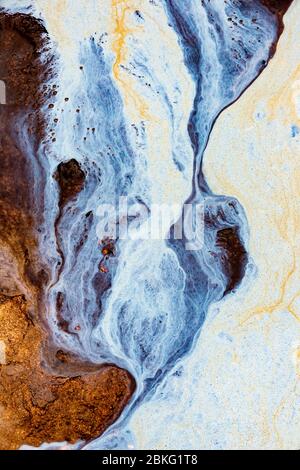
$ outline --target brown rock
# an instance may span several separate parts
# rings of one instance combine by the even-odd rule
[[[34,446],[38,446],[45,442],[53,442],[68,441],[73,443],[79,440],[88,440],[101,434],[118,416],[128,401],[133,391],[133,383],[128,373],[114,366],[101,366],[93,365],[93,370],[88,370],[88,366],[77,361],[77,369],[81,371],[78,376],[64,375],[52,375],[44,370],[41,365],[41,343],[43,335],[39,327],[33,324],[28,316],[26,302],[19,296],[4,301],[0,306],[0,344],[5,344],[6,364],[0,365],[0,449],[15,449],[25,443]]]
[[[43,107],[53,97],[52,88],[46,84],[52,75],[50,55],[47,51],[47,61],[42,65],[39,60],[40,54],[47,44],[47,33],[42,23],[29,15],[18,14],[9,15],[0,11],[0,79],[6,83],[7,104],[0,106],[0,158],[1,162],[0,185],[0,449],[15,449],[24,444],[39,446],[44,442],[88,440],[100,435],[118,416],[133,393],[134,380],[127,372],[112,365],[100,365],[84,362],[67,351],[56,350],[48,335],[44,301],[44,288],[49,281],[51,268],[44,263],[39,240],[39,228],[44,216],[43,188],[46,175],[43,166],[37,156],[37,151],[45,137],[45,119]],[[62,205],[81,190],[84,182],[83,171],[72,162],[61,168],[58,174]],[[27,136],[30,143],[26,145]]]

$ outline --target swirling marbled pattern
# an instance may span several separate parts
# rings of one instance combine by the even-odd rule
[[[254,275],[254,264],[249,254],[249,231],[247,216],[235,192],[212,188],[203,170],[204,157],[213,128],[221,112],[235,102],[266,67],[282,30],[281,16],[290,2],[282,2],[282,10],[272,10],[267,1],[135,0],[51,0],[20,1],[6,0],[2,4],[8,14],[31,14],[44,25],[48,43],[39,60],[45,63],[51,59],[51,73],[44,81],[45,88],[55,90],[40,106],[45,120],[45,136],[34,151],[26,153],[33,175],[35,199],[42,201],[38,209],[41,213],[37,236],[40,257],[48,273],[39,298],[44,310],[43,321],[48,332],[47,347],[70,352],[82,361],[99,365],[110,363],[128,371],[134,379],[136,388],[118,420],[104,435],[88,444],[87,448],[122,448],[133,445],[156,446],[154,436],[160,424],[143,412],[159,401],[160,410],[171,429],[168,446],[181,445],[199,446],[188,435],[188,427],[172,441],[172,425],[182,417],[165,418],[169,405],[175,397],[182,405],[187,395],[177,393],[177,388],[194,388],[194,377],[184,366],[201,342],[201,330],[211,306],[236,292],[245,275],[247,279]],[[97,235],[97,207],[101,204],[116,205],[120,196],[127,196],[131,209],[137,201],[147,208],[154,204],[177,204],[177,211],[166,230],[170,230],[170,240],[117,240],[116,255],[107,261],[108,273],[98,269],[101,258]],[[204,205],[204,244],[200,250],[186,251],[184,240],[175,240],[174,229],[185,202]],[[148,430],[141,439],[137,423],[140,415],[147,416]],[[234,164],[228,142],[224,138],[223,151],[229,166]],[[22,144],[31,147],[30,139],[27,135]],[[24,133],[24,122],[19,120],[19,131]],[[218,162],[211,172],[219,174]],[[198,409],[199,421],[204,411]]]

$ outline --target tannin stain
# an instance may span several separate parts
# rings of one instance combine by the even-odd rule
[[[284,15],[293,2],[295,0],[259,0],[272,14],[276,15],[278,21],[277,36],[275,41],[274,42],[270,51],[270,58],[272,58],[276,51],[278,41],[284,29],[284,24],[283,19]]]
[[[279,17],[282,17],[286,12],[290,6],[292,4],[293,0],[260,0],[262,4],[266,6],[271,12],[275,14]]]
[[[46,368],[42,365],[45,360],[42,347],[44,333],[28,314],[26,302],[22,296],[7,298],[0,304],[0,344],[5,352],[0,358],[0,449],[16,449],[23,444],[39,446],[44,442],[67,442],[74,443],[79,440],[88,440],[101,434],[117,417],[127,403],[133,392],[132,381],[128,373],[116,367],[107,365],[102,367],[88,363],[84,363],[66,352],[59,350],[50,365],[55,368],[56,374],[51,374],[48,363]]]
[[[1,285],[3,293],[12,291],[8,281],[10,271],[14,265],[15,276],[11,276],[11,283],[15,282],[14,277],[19,277],[17,284],[25,283],[27,288],[37,291],[48,278],[46,270],[38,256],[37,245],[36,227],[40,224],[42,216],[43,196],[42,192],[34,193],[35,183],[42,182],[45,176],[42,168],[37,164],[33,170],[34,155],[37,149],[37,144],[43,133],[44,122],[40,110],[43,99],[40,89],[41,82],[49,78],[49,71],[39,63],[39,51],[44,47],[42,39],[46,32],[40,22],[25,15],[6,15],[2,13],[0,17],[0,78],[6,84],[6,98],[7,104],[0,106],[0,155],[1,161],[0,184],[0,236],[1,246],[5,245],[5,252],[4,261],[1,266],[3,276],[6,280],[5,286]],[[30,144],[26,145],[26,141],[31,135]]]
[[[85,179],[85,175],[79,164],[74,158],[65,162],[60,163],[58,166],[54,176],[58,183],[60,192],[60,202],[59,200],[60,207],[63,207],[67,202],[78,194],[83,188]]]
[[[222,249],[221,263],[227,279],[227,284],[224,295],[234,290],[239,284],[243,278],[248,260],[247,252],[240,238],[238,227],[229,227],[217,231],[216,240],[216,246]]]
[[[215,212],[208,203],[204,217],[204,229],[213,236],[214,240],[210,254],[213,260],[218,263],[219,269],[224,275],[226,282],[223,294],[224,296],[233,291],[235,291],[243,279],[246,269],[248,261],[248,254],[240,233],[240,226],[238,222],[234,223],[227,220],[226,212],[221,203]],[[228,202],[228,207],[233,213],[238,214],[236,205],[236,201],[233,200]]]
[[[0,341],[1,348],[0,365],[0,449],[16,449],[24,443],[39,447],[43,442],[89,440],[98,436],[117,418],[133,393],[135,385],[134,379],[125,371],[112,365],[101,365],[84,362],[67,351],[57,350],[52,341],[45,316],[44,289],[49,283],[51,267],[43,259],[43,253],[39,241],[40,226],[44,219],[44,196],[43,189],[48,176],[42,162],[38,159],[38,152],[41,142],[45,141],[46,123],[42,107],[50,101],[52,93],[47,84],[53,75],[53,60],[46,30],[41,22],[27,14],[7,14],[0,9],[0,78],[6,85],[7,104],[0,106],[0,157],[1,161],[0,186]],[[84,174],[74,159],[58,167],[57,175],[60,192],[60,204],[63,205],[83,189]],[[39,61],[42,53],[44,61]]]
[[[85,174],[77,160],[73,159],[66,161],[59,164],[53,176],[56,181],[57,181],[59,194],[58,213],[54,225],[56,237],[57,250],[61,259],[61,263],[58,272],[59,276],[63,270],[65,262],[64,254],[61,245],[59,230],[60,224],[63,214],[63,210],[67,203],[73,200],[84,187],[85,179]],[[62,302],[58,302],[57,298],[57,312],[58,326],[65,331],[68,332],[68,322],[63,319],[62,308]],[[62,294],[59,292],[58,297]]]

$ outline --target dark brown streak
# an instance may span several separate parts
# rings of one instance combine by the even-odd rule
[[[5,343],[6,361],[0,365],[0,399],[1,405],[0,436],[0,449],[14,449],[25,443],[39,447],[43,442],[89,440],[98,436],[119,416],[134,391],[135,383],[129,373],[113,365],[100,365],[84,361],[67,351],[58,350],[50,339],[45,312],[44,289],[49,283],[51,267],[43,262],[43,253],[40,244],[40,226],[44,219],[44,191],[46,174],[39,150],[46,139],[47,118],[42,110],[54,93],[48,82],[54,77],[53,65],[47,33],[42,23],[29,15],[20,14],[10,15],[0,9],[0,79],[6,83],[7,104],[0,106],[0,253],[1,257],[0,274],[0,340]],[[83,188],[84,175],[76,161],[72,160],[59,167],[57,176],[60,189],[60,204],[61,208]],[[30,149],[23,138],[24,134],[28,138]],[[41,53],[46,60],[40,61]]]

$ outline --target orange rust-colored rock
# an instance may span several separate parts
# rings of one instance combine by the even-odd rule
[[[89,440],[98,436],[117,418],[133,393],[134,380],[127,372],[112,365],[98,365],[82,361],[67,351],[57,350],[48,335],[44,293],[44,288],[49,282],[51,267],[44,262],[39,240],[40,225],[44,217],[43,189],[47,175],[37,156],[40,144],[45,138],[45,118],[41,108],[51,98],[52,88],[45,84],[52,75],[50,54],[46,62],[39,62],[40,51],[47,46],[47,34],[41,22],[30,16],[22,14],[9,15],[0,10],[0,79],[5,81],[7,89],[7,104],[0,106],[0,159],[1,163],[0,186],[0,449],[16,449],[23,444],[38,446],[45,442]],[[60,174],[61,204],[70,199],[82,188],[84,174],[72,166]]]
[[[41,347],[42,335],[40,329],[32,321],[28,315],[26,303],[21,295],[10,299],[2,297],[0,307],[0,449],[15,449],[24,444],[38,446],[45,442],[57,442],[68,441],[73,443],[79,440],[88,440],[101,434],[106,427],[116,419],[132,394],[132,382],[127,372],[113,366],[106,366],[102,368],[94,366],[94,370],[89,370],[84,364],[76,366],[80,369],[80,375],[51,375],[42,368]]]

